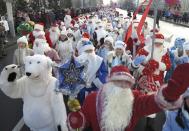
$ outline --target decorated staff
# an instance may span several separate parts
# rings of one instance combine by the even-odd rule
[[[85,87],[84,74],[84,65],[80,65],[74,58],[73,55],[71,59],[71,60],[59,67],[58,71],[59,73],[59,82],[55,91],[60,92],[61,92],[65,95],[68,95],[69,97],[69,101],[68,99],[67,106],[69,107],[69,111],[73,112],[72,115],[72,116],[76,114],[73,113],[76,112],[80,110],[81,108],[79,101],[76,98],[81,89]],[[82,126],[81,124],[73,126],[75,129],[80,130]],[[70,119],[70,116],[68,116],[68,119]],[[82,119],[81,121],[80,119],[81,123],[83,123]]]

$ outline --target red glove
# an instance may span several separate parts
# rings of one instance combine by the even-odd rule
[[[154,71],[159,68],[159,63],[153,59],[152,59],[148,61],[149,68],[150,68]]]
[[[189,63],[185,63],[187,64],[182,64],[178,66],[177,67],[173,73],[172,77],[171,78],[168,83],[168,86],[165,88],[164,88],[162,92],[165,99],[168,101],[172,102],[177,100],[180,96],[181,95],[186,91],[189,86]]]

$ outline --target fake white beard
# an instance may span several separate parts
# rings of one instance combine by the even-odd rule
[[[131,87],[127,88],[123,89],[123,88],[117,86],[111,82],[109,83],[107,83],[104,88],[105,92],[105,96],[103,108],[103,112],[102,113],[100,126],[102,131],[124,131],[127,126],[129,125],[132,115],[134,98],[133,94],[130,88]]]
[[[163,52],[163,46],[161,47],[156,48],[158,47],[154,47],[154,55],[153,53],[154,60],[158,61],[159,63],[161,61]]]
[[[50,50],[50,48],[48,44],[46,43],[41,43],[37,46],[34,44],[33,50],[35,54],[45,55],[44,54],[45,52],[49,50]]]
[[[50,38],[53,44],[53,45],[58,41],[59,37],[59,31],[53,32],[51,30],[49,31],[50,33]]]
[[[33,35],[36,39],[39,35],[45,35],[45,32],[43,31],[35,31],[34,29],[33,34]]]

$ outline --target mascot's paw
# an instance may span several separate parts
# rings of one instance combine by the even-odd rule
[[[9,65],[4,68],[1,74],[1,77],[5,78],[8,82],[14,82],[16,79],[18,75],[19,70],[17,65],[13,64],[11,65]]]

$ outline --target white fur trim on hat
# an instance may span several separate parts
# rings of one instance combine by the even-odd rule
[[[114,46],[115,49],[119,48],[125,50],[126,46],[126,44],[122,41],[116,41],[115,44],[115,48]]]
[[[44,26],[40,24],[35,24],[34,29],[34,30],[37,29],[43,31],[44,30]]]
[[[107,41],[109,41],[113,46],[114,40],[111,36],[109,36],[105,38],[104,41],[104,42]]]
[[[82,47],[81,48],[81,52],[83,52],[87,50],[94,50],[96,48],[92,45],[86,45]]]
[[[164,43],[164,39],[160,39],[156,38],[154,42],[157,43],[162,43],[163,44]]]
[[[17,43],[21,43],[19,42],[23,43],[28,44],[28,41],[26,36],[24,36],[20,37],[17,41]]]
[[[113,73],[111,77],[110,76],[109,81],[113,81],[120,80],[131,82],[133,85],[135,83],[135,79],[131,74],[124,72],[115,72],[117,73]]]

